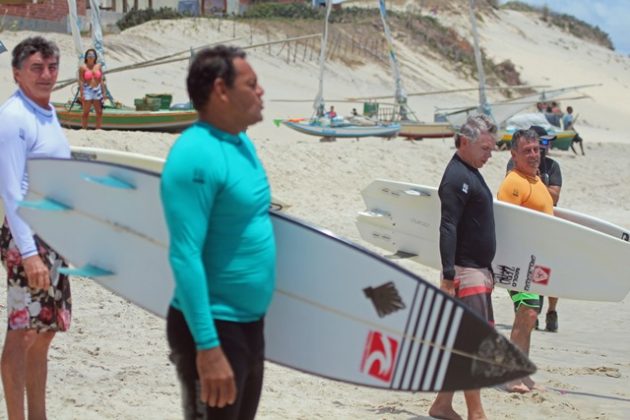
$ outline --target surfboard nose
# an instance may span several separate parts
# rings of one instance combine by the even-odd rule
[[[458,337],[455,344],[455,348],[463,348],[468,350],[464,355],[453,352],[444,383],[450,390],[473,389],[494,386],[534,374],[538,367],[518,348],[501,334],[489,335],[475,343],[476,349],[470,348],[474,340],[469,340],[465,332]],[[463,327],[461,331],[466,331]],[[464,376],[468,379],[463,380]]]
[[[535,373],[537,369],[534,363],[517,347],[513,344],[505,337],[499,334],[498,335],[485,338],[480,345],[477,354],[478,358],[473,359],[471,367],[471,374],[481,380],[484,378],[494,378],[502,376],[510,380],[524,377]]]

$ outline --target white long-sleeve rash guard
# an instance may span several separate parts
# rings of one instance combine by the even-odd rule
[[[50,104],[48,109],[44,109],[28,98],[21,90],[17,90],[0,108],[0,196],[3,201],[7,219],[12,235],[23,258],[38,254],[31,229],[20,217],[17,213],[18,204],[24,197],[28,188],[28,175],[26,171],[26,159],[47,157],[60,158],[70,158],[70,149],[67,139],[58,121],[54,107]]]

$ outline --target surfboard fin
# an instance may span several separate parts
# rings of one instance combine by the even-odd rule
[[[58,201],[48,198],[43,198],[45,199],[34,201],[23,201],[19,202],[19,206],[34,209],[48,211],[64,211],[71,210],[72,207]]]
[[[399,259],[405,259],[417,257],[418,255],[413,253],[409,253],[404,251],[398,251],[392,256]]]
[[[412,189],[414,188],[403,191],[405,194],[410,196],[419,197],[430,197],[432,193],[418,189]]]
[[[62,274],[75,276],[94,277],[101,277],[110,276],[114,274],[113,272],[101,268],[90,264],[81,267],[75,268],[59,268],[58,272]]]
[[[98,176],[82,175],[82,178],[87,181],[99,184],[107,187],[119,189],[131,190],[135,190],[136,186],[126,181],[120,179],[113,176]]]

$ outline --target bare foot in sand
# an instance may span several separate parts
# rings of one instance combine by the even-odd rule
[[[505,390],[508,392],[519,393],[523,394],[531,391],[531,389],[521,380],[517,380],[515,381],[509,382],[505,384]]]
[[[531,377],[527,377],[522,379],[523,384],[525,384],[530,390],[545,391],[546,389],[544,386],[536,384]]]
[[[449,406],[440,406],[435,404],[430,407],[429,414],[432,418],[448,420],[463,420],[462,417]]]
[[[487,418],[484,411],[482,410],[481,412],[477,413],[468,413],[468,417],[467,420],[487,420]]]

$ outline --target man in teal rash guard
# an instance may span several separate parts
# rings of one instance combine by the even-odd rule
[[[271,196],[266,174],[252,143],[244,131],[250,126],[262,120],[262,89],[242,50],[233,47],[219,46],[198,53],[190,67],[187,82],[188,92],[200,120],[181,135],[171,149],[162,174],[161,192],[164,211],[170,235],[169,257],[175,280],[175,292],[167,318],[167,334],[173,362],[182,386],[182,400],[185,419],[254,419],[262,388],[264,353],[263,320],[273,294],[275,273],[275,245],[272,226],[268,212]]]

